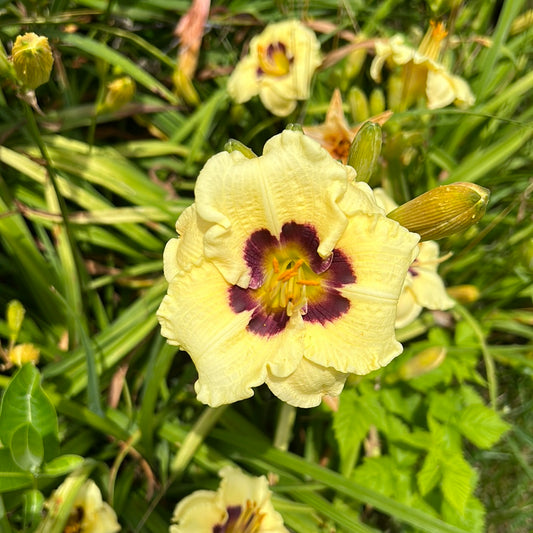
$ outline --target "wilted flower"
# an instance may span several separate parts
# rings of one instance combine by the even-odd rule
[[[53,64],[53,55],[47,37],[39,36],[34,33],[25,33],[27,34],[17,36],[12,49],[12,62],[17,76],[20,81],[27,89],[32,90],[47,82],[49,78]]]
[[[454,301],[448,296],[443,282],[437,271],[438,266],[442,260],[439,256],[439,245],[433,241],[419,242],[419,254],[410,267],[399,300],[396,321],[396,328],[404,327],[417,318],[423,308],[434,310],[445,310],[453,307]],[[387,213],[395,209],[398,205],[380,188],[374,190],[376,198],[383,207]]]
[[[112,507],[102,500],[102,496],[98,487],[93,481],[89,479],[79,489],[76,496],[63,533],[114,533],[120,531],[121,527],[117,520],[116,514]],[[55,516],[59,513],[62,505],[70,492],[76,488],[77,480],[72,477],[68,477],[58,488],[54,493],[49,503],[46,504],[51,514]]]
[[[300,132],[286,130],[268,141],[261,157],[248,158],[239,150],[217,154],[207,162],[196,181],[196,203],[183,212],[175,226],[181,238],[169,240],[164,252],[164,271],[170,287],[157,313],[165,338],[189,352],[199,372],[195,387],[199,400],[214,407],[253,396],[253,387],[266,383],[276,396],[293,405],[307,408],[318,404],[324,394],[339,395],[348,373],[365,374],[389,363],[402,349],[393,332],[397,301],[408,270],[414,258],[419,237],[386,216],[367,184],[355,182],[355,170],[334,160],[317,143]]]
[[[222,478],[218,491],[199,490],[182,499],[175,509],[172,519],[173,523],[170,527],[170,533],[211,533],[215,532],[240,533],[289,533],[284,526],[282,517],[274,508],[271,501],[271,493],[265,476],[253,477],[246,474],[234,467],[226,466],[219,471]]]
[[[351,144],[362,124],[350,127],[345,117],[341,93],[336,88],[331,99],[324,123],[316,126],[303,126],[304,133],[319,142],[330,154],[333,158],[341,161],[346,164]],[[389,119],[392,113],[387,111],[369,119],[372,122],[382,125]]]
[[[231,97],[238,103],[244,103],[257,94],[266,108],[276,116],[287,116],[295,109],[297,100],[304,100],[308,98],[312,76],[321,62],[320,45],[314,33],[297,20],[292,20],[268,25],[262,33],[251,40],[248,55],[239,62],[228,81],[227,89]]]
[[[447,33],[442,23],[432,23],[417,50],[404,43],[404,37],[398,34],[389,39],[376,42],[375,49],[376,55],[371,65],[370,74],[375,81],[381,82],[381,70],[386,62],[390,67],[402,66],[401,81],[401,94],[399,98],[392,99],[401,103],[402,109],[406,109],[421,98],[427,98],[427,108],[432,109],[441,108],[453,103],[461,107],[468,107],[474,104],[475,99],[466,81],[460,77],[451,74],[445,66],[438,61],[441,49],[441,44]]]

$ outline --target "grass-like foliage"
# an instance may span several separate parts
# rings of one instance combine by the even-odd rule
[[[533,13],[524,0],[473,1],[421,0],[286,2],[213,1],[192,47],[176,27],[194,3],[182,0],[0,1],[0,398],[0,531],[89,531],[71,522],[75,499],[86,479],[93,479],[125,532],[167,532],[176,504],[195,490],[217,490],[220,469],[229,463],[254,476],[268,476],[274,506],[291,532],[523,532],[533,530],[533,402],[531,377],[533,370],[533,164]],[[392,107],[394,113],[384,122],[381,155],[369,175],[371,187],[384,187],[399,205],[437,186],[470,181],[491,190],[486,216],[467,230],[440,240],[439,272],[456,305],[443,311],[426,310],[396,333],[405,350],[387,366],[364,376],[350,375],[340,397],[310,409],[296,409],[279,401],[263,384],[251,398],[218,409],[202,405],[195,396],[196,369],[189,356],[162,338],[156,312],[166,292],[162,254],[179,215],[194,201],[194,182],[206,160],[229,145],[261,154],[264,143],[291,124],[322,125],[335,88],[340,90],[346,122],[353,126]],[[289,19],[300,19],[314,31],[320,43],[322,64],[313,75],[308,97],[282,118],[266,109],[258,96],[239,104],[227,91],[228,76],[248,50],[250,40],[269,24]],[[406,105],[389,65],[383,64],[381,83],[369,75],[376,42],[400,33],[415,49],[432,20],[445,21],[448,32],[440,59],[446,70],[468,82],[475,104],[427,109],[423,98]],[[24,81],[24,72],[14,69],[17,36],[30,32],[47,37],[54,60],[49,80],[45,72]],[[55,491],[63,482],[67,488],[59,505]]]

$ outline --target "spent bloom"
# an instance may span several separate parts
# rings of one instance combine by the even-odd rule
[[[356,170],[333,159],[320,145],[300,132],[287,130],[267,141],[261,157],[247,157],[239,150],[219,153],[207,161],[198,178],[195,191],[196,202],[184,211],[175,225],[180,238],[168,241],[164,254],[164,271],[169,287],[157,313],[163,336],[189,353],[199,373],[195,388],[199,400],[214,407],[253,396],[252,388],[265,383],[277,397],[297,407],[316,406],[325,394],[338,396],[349,373],[363,375],[387,364],[403,350],[395,337],[394,325],[398,300],[408,269],[416,255],[419,237],[386,216],[367,183],[355,182]]]
[[[303,126],[304,133],[319,142],[330,154],[335,159],[337,159],[346,164],[347,162],[351,143],[363,124],[352,127],[347,122],[343,109],[342,95],[336,88],[331,99],[324,123],[313,126]],[[390,111],[386,111],[369,119],[372,122],[382,125],[389,119],[392,113]]]
[[[438,266],[443,259],[439,257],[439,245],[434,241],[419,242],[419,251],[418,255],[409,268],[399,300],[395,326],[398,328],[405,327],[418,317],[423,308],[434,310],[447,310],[454,306],[454,301],[448,296],[443,282],[437,271]],[[398,206],[381,188],[373,190],[376,198],[388,214]]]
[[[289,533],[284,526],[282,517],[274,508],[271,501],[271,493],[265,476],[255,477],[247,475],[237,468],[226,466],[220,470],[221,482],[217,491],[199,490],[182,499],[175,508],[169,533]]]
[[[423,97],[427,102],[427,108],[432,109],[438,109],[453,103],[461,107],[468,107],[474,104],[475,99],[467,82],[460,77],[452,74],[439,60],[442,42],[447,34],[443,24],[431,22],[430,27],[416,50],[405,43],[402,35],[398,34],[386,40],[375,42],[375,57],[371,65],[370,74],[375,81],[380,82],[382,69],[385,64],[392,68],[398,66],[402,67],[400,88],[401,92],[399,99],[401,108],[406,109]]]
[[[316,69],[321,63],[320,45],[313,31],[295,19],[268,25],[262,33],[251,39],[248,55],[239,62],[228,81],[227,89],[232,99],[238,103],[244,103],[257,94],[266,108],[276,116],[288,116],[296,107],[297,100],[306,100],[309,96],[311,79]]]
[[[95,482],[89,479],[79,489],[76,496],[65,527],[63,531],[66,533],[74,532],[79,533],[114,533],[120,531],[121,527],[117,520],[116,513],[110,505],[103,501],[101,493]],[[63,502],[67,499],[70,492],[76,488],[76,478],[69,477],[62,483],[54,493],[51,499],[46,505],[52,515],[57,515],[60,511]]]
[[[19,81],[29,90],[33,90],[48,81],[52,69],[54,58],[47,37],[38,35],[32,32],[17,36],[12,49],[12,63]]]

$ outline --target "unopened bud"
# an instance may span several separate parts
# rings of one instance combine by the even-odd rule
[[[475,184],[464,182],[459,182],[453,184],[437,187],[398,207],[387,215],[391,219],[395,220],[410,231],[419,234],[422,241],[429,240],[437,240],[465,230],[480,220],[484,214],[487,206],[490,194],[489,190]]]
[[[365,94],[359,87],[354,87],[349,90],[348,96],[348,103],[352,120],[355,123],[363,122],[367,120],[370,116],[369,105],[368,100]]]
[[[467,304],[475,302],[479,299],[480,295],[480,291],[476,286],[472,285],[464,284],[466,285],[460,285],[449,287],[446,290],[449,296],[458,302],[462,304]]]
[[[382,133],[380,125],[372,122],[366,122],[361,126],[350,147],[347,164],[353,167],[357,173],[357,181],[369,182],[376,167],[381,150],[382,140]]]
[[[21,366],[25,364],[30,362],[34,364],[38,362],[40,353],[38,348],[36,348],[33,344],[25,343],[14,346],[8,353],[8,358],[13,364],[17,366]]]
[[[445,347],[436,346],[425,349],[404,363],[399,370],[399,377],[403,380],[409,380],[423,375],[437,368],[445,359],[447,352]]]
[[[387,91],[387,107],[395,111],[399,111],[407,107],[402,100],[404,100],[403,89],[404,82],[400,74],[391,74],[388,80]]]
[[[372,116],[377,115],[385,111],[386,107],[385,101],[385,97],[383,91],[379,88],[374,88],[370,95],[369,101],[370,113]]]
[[[27,89],[32,90],[45,83],[49,80],[50,75],[54,59],[47,37],[39,36],[34,33],[27,33],[17,37],[12,49],[12,62],[17,76],[19,80]]]
[[[348,54],[345,64],[344,71],[344,77],[350,80],[357,76],[360,73],[367,56],[367,50],[364,48],[357,48]]]
[[[234,139],[229,139],[224,146],[224,150],[231,153],[231,152],[238,151],[242,154],[249,159],[252,159],[258,156],[249,148],[239,141]]]
[[[116,111],[131,101],[135,93],[136,87],[134,80],[128,76],[124,76],[114,80],[107,84],[107,90],[104,102],[101,107],[101,111]]]
[[[11,300],[7,306],[6,315],[7,323],[9,331],[10,342],[12,343],[16,342],[23,320],[24,320],[25,310],[24,306],[17,300]]]

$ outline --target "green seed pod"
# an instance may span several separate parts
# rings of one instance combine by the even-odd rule
[[[17,76],[19,80],[27,89],[32,90],[45,83],[49,80],[50,75],[54,59],[47,37],[39,36],[34,33],[27,33],[16,38],[12,51],[12,62]]]
[[[376,167],[381,150],[382,142],[382,133],[380,125],[372,122],[366,122],[361,126],[350,147],[347,164],[353,167],[357,173],[357,181],[369,182]]]
[[[410,231],[420,235],[422,241],[429,240],[437,240],[465,230],[479,221],[485,213],[490,194],[489,190],[475,184],[464,182],[459,182],[453,184],[437,187],[398,207],[387,215],[391,219],[395,220]]]

